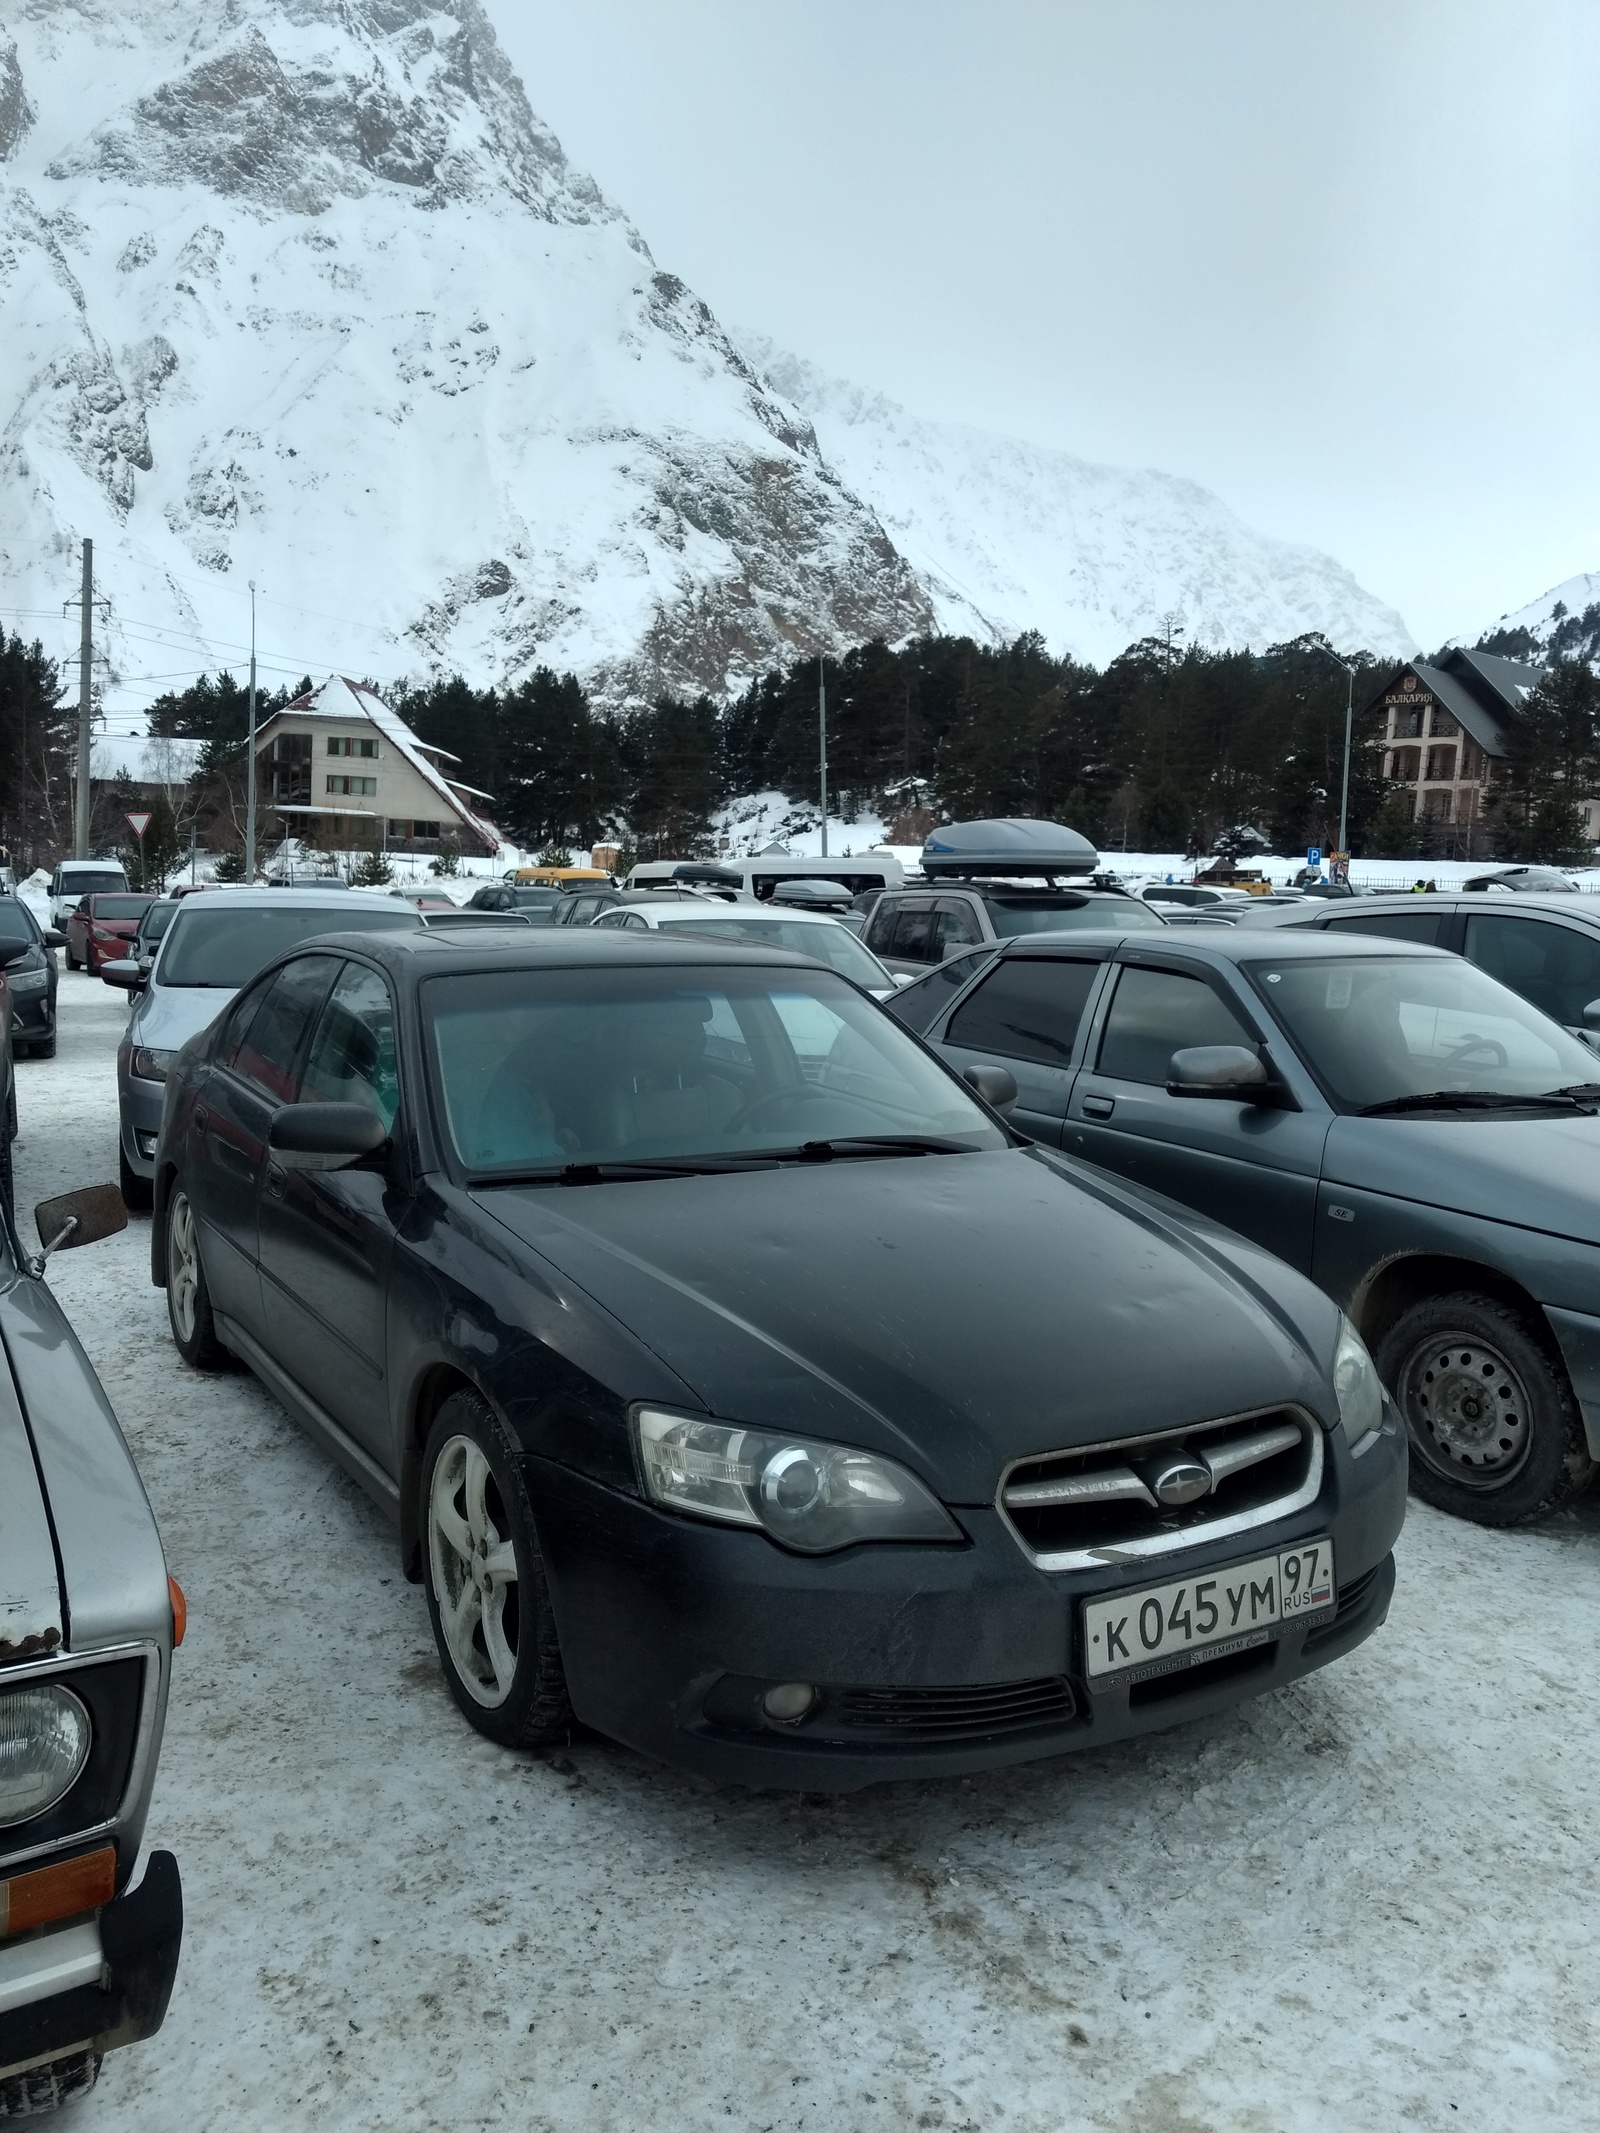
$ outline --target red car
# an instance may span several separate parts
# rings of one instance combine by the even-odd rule
[[[65,957],[68,970],[82,968],[97,974],[103,962],[127,956],[141,917],[156,899],[151,895],[120,893],[95,893],[82,898],[67,920],[65,931]]]

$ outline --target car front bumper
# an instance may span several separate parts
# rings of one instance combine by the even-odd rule
[[[133,1173],[150,1180],[154,1175],[154,1161],[165,1102],[166,1083],[148,1080],[131,1072],[132,1048],[125,1043],[118,1048],[117,1065],[120,1140],[124,1157]]]
[[[183,1921],[181,1878],[172,1853],[152,1853],[140,1884],[86,1918],[65,1921],[12,1944],[0,1940],[0,2078],[85,2051],[105,2052],[155,2034],[165,2018],[179,1958]]]
[[[760,1534],[672,1515],[545,1460],[529,1459],[529,1476],[573,1707],[585,1723],[638,1749],[713,1778],[756,1786],[846,1791],[880,1780],[960,1774],[1096,1747],[1208,1714],[1299,1678],[1359,1644],[1384,1621],[1394,1582],[1393,1546],[1404,1519],[1408,1465],[1403,1427],[1387,1402],[1385,1427],[1357,1459],[1335,1431],[1315,1501],[1269,1523],[1131,1565],[1048,1574],[1031,1563],[994,1507],[958,1511],[968,1547],[862,1546],[821,1558],[790,1555]],[[1338,1606],[1333,1621],[1139,1685],[1090,1692],[1083,1672],[1082,1601],[1216,1571],[1322,1534],[1333,1538]],[[764,1719],[761,1696],[781,1681],[815,1684],[819,1702],[798,1725]]]

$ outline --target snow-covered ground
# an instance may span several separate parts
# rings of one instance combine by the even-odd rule
[[[166,2029],[108,2062],[99,2090],[64,2123],[82,2133],[274,2133],[514,2128],[520,2133],[708,2133],[715,2128],[901,2133],[907,2127],[1036,2133],[1337,2133],[1595,2126],[1599,2042],[1594,1850],[1600,1795],[1593,1674],[1600,1637],[1600,1497],[1529,1533],[1493,1534],[1412,1509],[1390,1624],[1356,1655],[1286,1692],[1140,1744],[962,1782],[895,1785],[839,1800],[717,1791],[591,1737],[549,1756],[504,1753],[467,1730],[440,1684],[421,1594],[399,1577],[388,1525],[247,1376],[202,1378],[178,1364],[147,1269],[148,1223],[136,1219],[120,1239],[54,1260],[51,1275],[127,1427],[190,1606],[149,1837],[180,1856],[189,1908],[184,1956]],[[122,1004],[92,979],[63,977],[59,1057],[19,1063],[18,1202],[115,1174],[113,1058]]]

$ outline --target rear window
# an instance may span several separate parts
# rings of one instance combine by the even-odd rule
[[[111,895],[97,895],[92,899],[91,914],[96,918],[108,921],[127,921],[139,919],[154,901],[153,897],[134,895],[125,896]]]
[[[1111,897],[1091,899],[1081,903],[1060,898],[1041,897],[1027,900],[988,901],[987,907],[996,932],[1003,937],[1091,928],[1133,930],[1161,928],[1165,923],[1157,912],[1135,898]]]
[[[188,900],[162,951],[155,975],[164,986],[235,988],[245,984],[273,958],[318,935],[332,932],[422,931],[421,915],[400,904],[366,904],[355,899],[335,910],[313,906],[252,909]]]

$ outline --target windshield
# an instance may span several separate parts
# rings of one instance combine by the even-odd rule
[[[80,896],[103,890],[123,890],[128,885],[121,867],[104,869],[62,868],[60,876],[60,895],[65,896]]]
[[[858,937],[841,924],[831,922],[819,924],[744,916],[706,917],[696,913],[691,924],[683,924],[682,930],[709,937],[755,943],[791,951],[826,964],[866,989],[884,989],[893,982],[873,955],[862,944]],[[680,922],[673,921],[671,930],[678,931]]]
[[[163,900],[152,904],[144,913],[139,928],[140,935],[146,942],[160,939],[168,929],[179,906],[175,901]]]
[[[1004,937],[1092,928],[1115,928],[1120,930],[1155,929],[1165,925],[1159,913],[1137,899],[1107,896],[1076,904],[1057,898],[1041,898],[1036,902],[988,902],[988,910],[997,935]]]
[[[34,940],[35,933],[26,908],[12,898],[0,896],[0,941]]]
[[[1249,974],[1313,1072],[1339,1104],[1352,1110],[1442,1091],[1531,1096],[1600,1080],[1600,1058],[1555,1022],[1472,964],[1455,959],[1318,959],[1253,965]]]
[[[408,907],[364,903],[353,898],[351,905],[332,910],[314,905],[252,909],[185,900],[180,923],[172,924],[154,973],[163,986],[237,988],[248,982],[265,964],[309,938],[329,932],[421,930],[421,916]]]
[[[136,895],[95,895],[90,906],[92,918],[109,922],[138,920],[154,902],[152,897]]]
[[[460,1160],[478,1174],[558,1173],[566,1166],[747,1155],[858,1137],[924,1136],[953,1139],[963,1148],[1001,1148],[1008,1142],[958,1083],[875,1005],[830,971],[710,966],[704,969],[546,970],[463,974],[429,980],[421,993],[444,1117]]]

